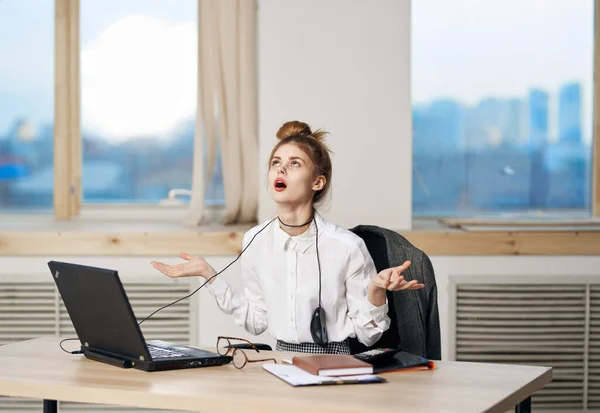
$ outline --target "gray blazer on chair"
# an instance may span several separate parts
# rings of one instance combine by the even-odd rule
[[[391,292],[387,293],[391,323],[390,329],[385,332],[380,340],[369,348],[400,348],[407,352],[435,360],[441,360],[441,351],[440,330],[437,297],[437,289],[434,271],[430,260],[426,254],[414,246],[401,235],[393,231],[376,226],[360,225],[350,230],[363,239],[373,259],[378,272],[387,268],[401,265],[405,260],[410,260],[412,264],[403,274],[407,281],[415,279],[424,284],[425,288],[420,290]],[[351,339],[351,350],[354,354],[369,349],[355,339]]]

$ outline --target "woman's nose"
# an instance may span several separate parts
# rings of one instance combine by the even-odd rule
[[[279,167],[277,173],[280,174],[286,174],[285,168],[283,165]]]

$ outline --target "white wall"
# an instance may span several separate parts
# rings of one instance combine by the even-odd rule
[[[259,0],[259,120],[261,184],[259,211],[260,222],[276,214],[266,183],[266,167],[271,149],[277,141],[275,135],[279,127],[287,120],[301,120],[316,128],[324,128],[331,133],[327,140],[334,153],[331,208],[322,210],[326,217],[341,226],[350,227],[359,224],[372,224],[398,229],[409,229],[411,224],[411,160],[412,156],[410,78],[410,0]]]

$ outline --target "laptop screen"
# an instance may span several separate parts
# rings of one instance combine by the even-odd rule
[[[86,345],[91,349],[128,357],[138,360],[142,357],[147,361],[151,359],[144,339],[133,312],[117,271],[62,262],[50,261],[48,265],[71,320],[82,345]]]

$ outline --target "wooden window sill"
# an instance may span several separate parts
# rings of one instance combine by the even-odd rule
[[[182,251],[205,256],[225,256],[236,255],[240,252],[243,233],[253,225],[224,226],[216,224],[199,227],[186,227],[177,222],[169,221],[160,222],[96,221],[56,221],[51,217],[32,217],[26,220],[0,219],[0,255],[12,256],[176,256]],[[416,222],[412,231],[400,231],[408,240],[431,256],[527,255],[600,255],[600,229],[555,229],[533,230],[529,228],[516,228],[510,231],[499,229],[491,231],[467,231],[449,227],[438,222]]]

